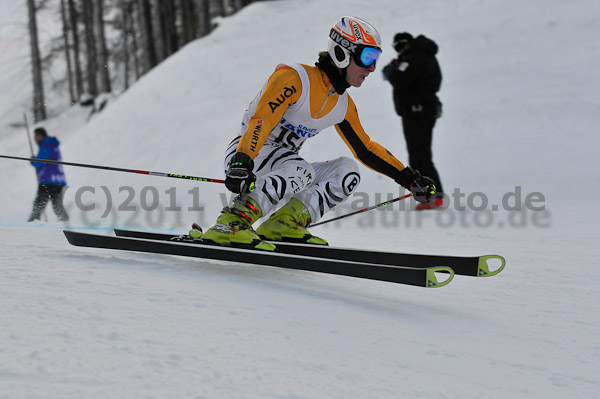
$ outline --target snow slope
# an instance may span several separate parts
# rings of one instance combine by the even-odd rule
[[[313,63],[325,44],[329,27],[342,15],[357,15],[375,24],[385,40],[382,66],[394,56],[389,43],[398,30],[425,34],[438,42],[444,79],[441,95],[445,113],[435,129],[434,156],[447,190],[460,189],[447,211],[416,214],[405,203],[314,229],[337,245],[404,251],[464,255],[499,253],[509,260],[506,270],[493,279],[456,278],[448,287],[432,290],[271,268],[70,247],[49,207],[47,223],[24,225],[36,189],[32,168],[25,162],[0,160],[0,360],[0,398],[70,397],[317,398],[507,398],[585,398],[597,396],[599,385],[595,370],[600,362],[597,221],[592,202],[599,196],[596,127],[600,122],[599,76],[592,67],[600,61],[597,41],[599,5],[592,1],[429,1],[379,0],[366,10],[362,1],[305,1],[256,2],[228,19],[210,36],[192,43],[150,73],[85,126],[85,110],[73,109],[47,126],[62,142],[64,160],[209,177],[222,177],[221,153],[237,129],[244,108],[279,62]],[[193,219],[210,225],[227,194],[219,184],[179,182],[164,178],[66,167],[69,188],[65,201],[73,218],[68,227],[105,231],[114,226],[183,232]],[[394,115],[389,85],[377,70],[360,89],[350,89],[367,132],[404,161],[406,157],[399,118]],[[398,194],[395,184],[364,168],[360,195],[335,213]],[[350,154],[332,128],[308,142],[301,154],[311,161]],[[27,156],[29,151],[21,133],[0,138],[0,153]],[[502,204],[514,206],[515,193],[520,193],[521,212],[510,212]],[[536,200],[537,211],[524,208],[526,196]],[[81,211],[82,205],[96,205],[95,210]]]

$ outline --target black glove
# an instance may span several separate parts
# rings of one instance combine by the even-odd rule
[[[431,178],[421,175],[419,171],[415,170],[410,167],[407,167],[400,172],[396,181],[398,183],[412,193],[416,201],[421,202],[429,202],[436,193],[436,188],[435,183]]]
[[[230,162],[228,170],[226,172],[225,184],[227,189],[234,193],[246,193],[254,191],[254,184],[256,180],[256,177],[253,172],[254,163],[251,157],[241,152],[236,152]]]

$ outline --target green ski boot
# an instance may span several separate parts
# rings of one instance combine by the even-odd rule
[[[295,242],[322,245],[328,245],[327,241],[319,237],[313,236],[306,228],[310,225],[311,219],[309,211],[299,200],[292,198],[288,203],[274,213],[270,218],[260,225],[256,232],[262,239],[272,241],[280,241]]]
[[[189,236],[190,237],[194,239],[201,239],[203,235],[203,231],[201,227],[196,223],[194,222],[192,225],[192,227],[188,234]]]
[[[250,198],[243,200],[236,198],[231,207],[224,208],[216,223],[204,233],[200,230],[193,227],[189,234],[193,238],[199,238],[219,245],[250,248],[271,251],[276,249],[275,245],[262,241],[261,239],[251,227],[252,223],[261,217],[261,211],[257,204]]]

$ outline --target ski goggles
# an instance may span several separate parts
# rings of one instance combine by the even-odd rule
[[[357,65],[363,68],[367,68],[374,64],[377,60],[382,52],[383,51],[377,48],[362,46],[358,46],[356,51],[354,53],[354,59]]]

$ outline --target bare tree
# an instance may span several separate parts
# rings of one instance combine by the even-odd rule
[[[67,77],[69,90],[70,100],[71,104],[75,103],[75,94],[74,90],[72,65],[71,60],[69,38],[69,29],[67,17],[67,13],[65,4],[64,0],[60,0],[61,16],[62,23],[63,27],[63,37],[65,54],[67,69]]]
[[[134,66],[135,76],[137,81],[141,77],[142,73],[140,63],[139,49],[140,49],[138,38],[136,33],[140,28],[136,29],[136,20],[139,21],[139,17],[138,19],[135,18],[136,8],[136,2],[132,0],[125,0],[129,2],[129,10],[131,11],[129,21],[129,29],[132,45],[133,51],[132,51]]]
[[[122,53],[124,68],[124,81],[123,85],[125,90],[127,90],[129,86],[129,77],[130,73],[129,66],[130,61],[129,42],[129,37],[130,33],[129,29],[129,25],[131,18],[131,12],[130,3],[126,0],[120,0],[120,5],[122,30],[121,34],[123,39],[122,40],[123,45],[122,48]]]
[[[149,0],[138,0],[138,17],[142,35],[142,45],[144,49],[145,62],[144,73],[156,66],[158,62],[157,58],[156,49],[154,45],[154,32],[152,24],[152,14],[151,5]]]
[[[111,86],[108,60],[109,56],[106,41],[104,21],[104,9],[103,0],[96,0],[94,10],[97,43],[98,57],[99,55],[98,64],[98,72],[100,84],[100,92],[107,93],[111,92]]]
[[[198,33],[198,18],[195,1],[191,0],[179,0],[179,9],[181,17],[181,38],[183,43],[187,43],[193,40],[197,37]]]
[[[160,41],[162,45],[161,53],[162,55],[161,59],[165,59],[178,50],[178,43],[176,23],[175,3],[171,0],[169,1],[159,0],[157,3],[157,13],[160,36]]]
[[[209,1],[209,9],[211,17],[221,16],[225,16],[226,14],[226,6],[225,2],[229,0],[206,0]]]
[[[31,54],[33,85],[33,110],[35,123],[36,122],[47,119],[43,84],[41,59],[39,47],[38,33],[36,15],[36,6],[34,0],[27,0],[28,11]]]
[[[73,56],[74,64],[75,84],[77,101],[79,101],[84,90],[83,83],[82,69],[80,59],[80,45],[78,27],[78,16],[77,11],[74,0],[68,0],[68,11],[70,23],[70,31],[72,35],[73,41]]]
[[[233,14],[237,11],[235,1],[233,0],[223,0],[223,4],[225,15],[228,16]]]
[[[151,5],[152,13],[151,11],[152,18],[151,23],[153,27],[153,31],[154,35],[153,37],[154,45],[156,50],[157,58],[158,63],[162,62],[164,59],[168,57],[167,46],[165,42],[165,25],[163,21],[163,12],[162,8],[161,1],[164,2],[164,0],[151,0]]]
[[[209,34],[212,30],[211,22],[210,5],[210,0],[200,0],[199,13],[199,22],[198,33],[199,37],[205,36]]]
[[[90,95],[95,98],[98,94],[98,88],[97,75],[98,69],[96,45],[96,39],[94,33],[94,5],[92,0],[83,0],[83,9],[84,13],[83,18],[85,30],[86,45],[87,71],[87,81],[88,85],[87,89]]]

